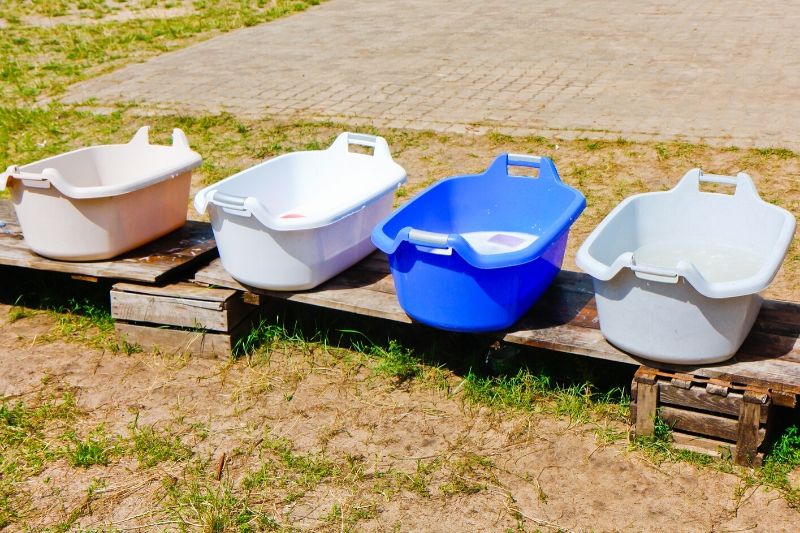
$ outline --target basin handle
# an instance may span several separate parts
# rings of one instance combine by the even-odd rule
[[[35,172],[22,171],[16,166],[10,166],[6,172],[6,176],[12,178],[20,180],[26,186],[34,188],[49,188],[51,180],[61,180],[63,179],[60,173],[57,169],[49,167],[44,169],[39,173]]]
[[[328,149],[336,149],[349,152],[349,145],[352,144],[373,148],[373,157],[378,157],[392,161],[392,159],[388,144],[383,137],[361,133],[345,132],[339,135]]]
[[[451,235],[447,234],[427,231],[410,228],[408,231],[408,241],[414,244],[432,247],[433,248],[450,248],[449,240],[450,236]]]
[[[229,209],[242,210],[246,210],[245,203],[247,198],[241,196],[224,193],[217,190],[213,190],[209,198],[209,201],[217,206]]]
[[[735,192],[733,196],[750,200],[760,200],[760,197],[754,184],[751,177],[747,173],[741,172],[734,176],[722,175],[703,172],[701,169],[698,168],[688,171],[673,190],[686,194],[700,193],[699,187],[701,182],[715,183],[735,186]]]

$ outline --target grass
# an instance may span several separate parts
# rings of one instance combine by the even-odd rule
[[[789,474],[800,468],[800,430],[794,425],[788,428],[781,437],[773,446],[762,467],[758,472],[757,479],[761,482],[780,491],[793,507],[800,509],[800,483],[796,482],[794,486],[790,483]]]
[[[134,61],[142,61],[152,56],[185,46],[190,43],[224,32],[269,21],[317,5],[320,0],[278,0],[274,2],[243,0],[201,0],[192,2],[190,12],[179,16],[134,18],[126,21],[104,20],[91,24],[60,24],[48,27],[26,24],[23,15],[31,9],[31,3],[12,0],[0,6],[0,16],[11,23],[0,35],[0,104],[8,106],[29,104],[44,96],[53,96],[62,93],[66,86],[86,78],[104,73]],[[99,0],[43,0],[33,2],[33,13],[45,16],[62,16],[80,6],[86,6],[95,14],[104,15],[106,11],[95,9],[106,3]]]
[[[164,485],[165,499],[164,503],[169,515],[174,519],[173,523],[184,529],[188,529],[216,532],[236,530],[245,532],[252,531],[269,531],[279,529],[279,524],[270,514],[255,507],[249,503],[246,496],[237,494],[229,482],[215,483],[206,473],[206,463],[194,461],[184,471],[184,478],[181,482],[173,478],[166,478]]]
[[[74,431],[68,432],[62,437],[67,443],[63,453],[71,466],[87,468],[91,466],[98,465],[104,466],[108,465],[114,455],[118,454],[118,448],[113,438],[108,437],[101,426],[92,431],[83,439],[79,438]]]
[[[152,425],[139,428],[134,424],[131,434],[131,448],[140,468],[150,468],[166,461],[176,462],[185,461],[193,455],[190,447],[183,442],[180,436],[169,431],[159,431]]]
[[[253,447],[242,446],[230,454],[229,463],[249,465],[224,475],[222,482],[213,478],[214,462],[183,441],[176,430],[170,427],[160,430],[152,425],[140,427],[135,420],[128,435],[109,435],[101,425],[87,431],[73,429],[76,421],[86,415],[76,408],[73,396],[41,397],[29,402],[4,402],[0,408],[0,437],[4,475],[0,482],[0,503],[4,503],[6,524],[17,523],[27,512],[17,491],[21,481],[40,471],[44,465],[63,458],[73,469],[104,468],[111,472],[122,458],[135,459],[140,471],[163,465],[178,475],[162,476],[161,503],[149,511],[160,520],[186,529],[258,531],[282,529],[292,523],[291,516],[275,510],[300,505],[332,490],[346,494],[330,506],[321,519],[336,529],[359,530],[359,524],[377,517],[384,502],[404,494],[440,501],[506,490],[499,478],[502,471],[491,458],[462,447],[457,439],[449,450],[415,462],[408,468],[379,468],[360,457],[327,453],[324,449],[330,438],[321,440],[323,449],[300,451],[292,441],[267,429]],[[601,446],[625,438],[623,420],[628,416],[628,398],[620,389],[599,389],[594,384],[561,382],[539,368],[527,365],[522,356],[504,359],[501,365],[477,365],[481,358],[455,346],[458,355],[475,367],[461,378],[439,362],[446,355],[442,348],[424,343],[428,352],[422,352],[394,339],[376,343],[363,341],[374,333],[334,332],[317,323],[310,338],[303,332],[308,325],[299,322],[289,329],[278,322],[263,321],[253,334],[243,363],[257,370],[264,365],[273,380],[294,372],[291,365],[300,364],[306,373],[341,368],[346,376],[365,368],[365,375],[392,385],[435,390],[442,395],[460,394],[465,404],[489,407],[504,419],[536,412],[560,417],[592,427]],[[670,442],[670,427],[658,420],[655,438],[638,440],[630,446],[654,462],[687,461],[699,466],[734,473],[750,486],[763,485],[778,491],[794,506],[798,492],[789,485],[788,474],[800,464],[800,437],[794,427],[775,447],[762,468],[749,471],[733,466],[732,462],[673,449]],[[100,500],[105,489],[96,487],[81,505],[71,510],[61,522],[65,528],[72,527]],[[449,386],[429,377],[432,372],[441,372]],[[438,358],[421,357],[422,353],[439,353]],[[27,463],[25,457],[38,458],[38,462]],[[4,472],[19,472],[13,479]],[[548,498],[539,486],[540,498]]]
[[[71,392],[59,396],[51,395],[37,395],[29,402],[0,400],[0,528],[13,523],[24,514],[29,504],[25,497],[19,498],[20,484],[30,477],[39,473],[46,464],[58,458],[62,449],[58,442],[58,435],[63,434],[79,416],[80,412],[76,406],[75,399]]]
[[[526,368],[520,368],[514,375],[482,376],[471,371],[465,376],[463,389],[465,400],[470,403],[496,407],[500,406],[514,410],[540,412],[562,417],[567,417],[570,421],[582,423],[604,419],[622,422],[628,420],[630,398],[622,388],[615,388],[605,392],[596,392],[593,384],[589,382],[579,384],[565,385],[554,383],[549,375],[542,373],[537,374]]]

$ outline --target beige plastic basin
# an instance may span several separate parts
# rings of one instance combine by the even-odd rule
[[[201,164],[201,157],[190,149],[185,135],[179,128],[173,131],[172,146],[149,145],[148,127],[142,127],[128,144],[90,147],[63,154],[23,166],[11,166],[0,180],[0,188],[9,188],[26,243],[36,253],[53,259],[79,261],[108,259],[140,246],[182,226],[185,222],[192,170]]]

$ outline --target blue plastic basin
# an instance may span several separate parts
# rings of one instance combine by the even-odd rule
[[[579,191],[562,183],[551,159],[542,157],[502,154],[482,174],[447,178],[424,190],[378,225],[372,232],[372,242],[389,256],[389,263],[400,305],[415,320],[441,329],[475,332],[500,330],[509,327],[527,311],[547,288],[561,268],[569,229],[585,207],[585,199]],[[508,166],[520,166],[538,169],[538,177],[509,175]]]

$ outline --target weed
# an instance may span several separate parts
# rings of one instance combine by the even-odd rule
[[[40,472],[47,463],[59,458],[59,449],[52,435],[72,425],[79,414],[74,397],[71,393],[66,393],[59,397],[39,395],[28,403],[18,402],[12,403],[0,400],[0,528],[24,517],[27,509],[27,494],[22,484],[25,479]]]
[[[203,474],[205,463],[195,462],[187,467],[184,476],[187,479],[183,482],[178,482],[173,479],[167,480],[164,486],[166,495],[165,506],[168,513],[172,515],[176,523],[181,527],[213,532],[219,532],[232,530],[251,531],[275,530],[280,528],[279,523],[269,514],[251,505],[245,496],[238,496],[229,482],[213,483]]]
[[[65,304],[56,304],[50,308],[50,313],[56,320],[56,324],[51,334],[51,338],[58,337],[73,342],[83,343],[98,348],[107,348],[112,349],[118,346],[114,336],[114,321],[109,311],[86,299],[79,300],[72,298]],[[50,339],[44,337],[45,341]]]
[[[458,493],[470,495],[478,493],[484,490],[490,484],[498,484],[498,481],[492,472],[495,466],[489,458],[483,457],[473,453],[469,453],[450,462],[449,467],[450,471],[448,481],[442,485],[441,490],[446,494],[452,495]]]
[[[234,352],[238,354],[252,354],[258,349],[265,352],[270,351],[273,346],[279,341],[287,339],[289,335],[284,327],[276,323],[270,323],[262,318],[257,325],[251,329],[247,336],[239,340],[234,348]]]
[[[438,458],[430,461],[417,460],[415,472],[410,473],[394,471],[394,477],[401,487],[424,497],[430,497],[429,483],[433,474],[441,468],[442,463]]]
[[[386,348],[376,345],[372,345],[369,349],[369,354],[378,359],[377,363],[374,367],[374,373],[393,378],[399,383],[403,383],[421,375],[423,370],[422,364],[413,354],[411,350],[403,348],[397,341],[391,340]]]
[[[267,454],[266,459],[258,469],[246,475],[242,483],[243,488],[247,491],[268,491],[277,488],[285,491],[284,501],[288,503],[296,500],[328,478],[338,475],[339,470],[336,465],[321,454],[298,454],[293,452],[289,441],[282,438],[276,438],[266,435],[259,449]]]
[[[159,432],[152,425],[140,428],[134,425],[131,436],[132,444],[132,450],[141,468],[149,468],[165,461],[184,461],[192,456],[191,449],[182,442],[180,436],[167,432]]]
[[[8,315],[8,323],[10,324],[22,319],[32,316],[33,312],[19,304],[22,298],[21,294],[15,301],[13,305],[9,310]]]
[[[784,148],[755,148],[750,151],[754,154],[764,158],[791,159],[796,158],[797,154],[791,150]]]
[[[496,146],[509,144],[515,140],[513,136],[505,134],[493,130],[486,133],[486,136],[489,141]]]
[[[67,445],[62,452],[71,466],[87,468],[94,465],[98,465],[105,466],[109,464],[112,456],[120,453],[120,449],[113,439],[110,438],[105,434],[102,425],[91,432],[85,439],[81,439],[72,431],[65,434],[63,438],[67,441]]]
[[[776,488],[782,491],[790,504],[796,507],[800,507],[800,487],[792,487],[789,481],[789,474],[800,466],[800,431],[797,426],[790,426],[775,444],[765,460],[763,466],[758,473],[759,480],[768,486]]]

